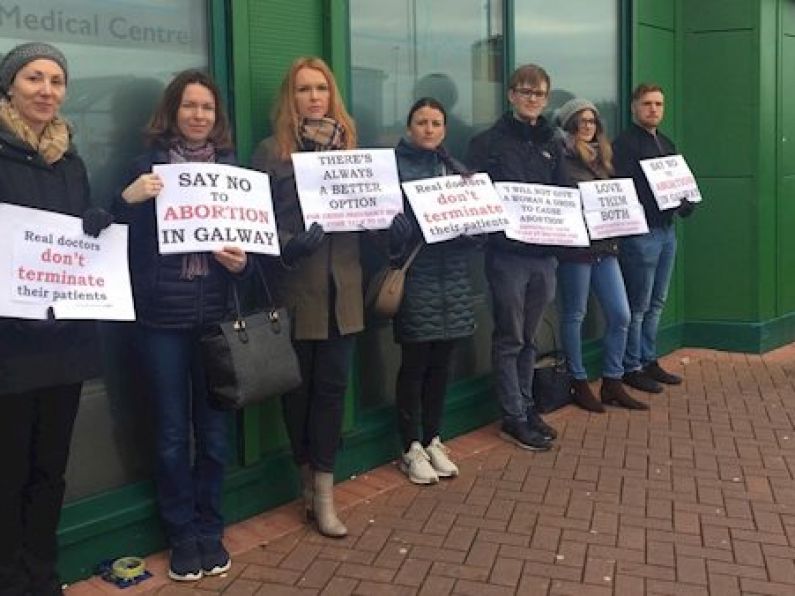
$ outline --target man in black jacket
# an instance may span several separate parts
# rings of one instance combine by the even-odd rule
[[[620,260],[631,311],[631,319],[624,362],[624,383],[634,388],[651,393],[660,393],[663,389],[660,383],[681,384],[681,378],[662,369],[657,361],[656,339],[659,322],[665,303],[675,260],[676,238],[673,222],[674,213],[686,218],[695,207],[685,199],[677,209],[660,210],[640,164],[641,160],[677,154],[674,143],[657,129],[664,116],[664,96],[662,88],[657,84],[643,83],[636,88],[632,96],[633,124],[615,139],[613,146],[616,177],[632,177],[650,229],[647,234],[623,238],[620,244]]]
[[[492,360],[496,383],[496,389],[503,416],[501,437],[525,449],[548,450],[557,433],[541,419],[535,409],[532,396],[532,381],[536,354],[535,339],[537,329],[545,308],[554,298],[557,260],[548,247],[528,244],[509,239],[500,232],[490,237],[486,252],[486,273],[491,291],[494,321]],[[493,181],[502,181],[565,185],[562,147],[551,126],[541,114],[547,103],[550,87],[549,75],[540,66],[529,64],[520,67],[511,75],[508,88],[508,97],[512,109],[501,117],[492,127],[476,136],[470,143],[467,163],[473,170],[488,173]]]

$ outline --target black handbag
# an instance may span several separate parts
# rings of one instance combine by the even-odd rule
[[[199,339],[209,398],[212,404],[219,409],[237,409],[277,397],[298,387],[302,382],[298,360],[291,339],[291,323],[287,309],[275,307],[264,276],[257,266],[258,275],[264,287],[269,306],[262,311],[244,316],[241,311],[237,285],[231,284],[234,312],[234,318],[230,321],[223,322]]]
[[[533,400],[537,411],[541,413],[547,413],[558,409],[572,402],[573,389],[571,376],[567,369],[565,355],[556,349],[538,356],[536,360],[532,385]]]

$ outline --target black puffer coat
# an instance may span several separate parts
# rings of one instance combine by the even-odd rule
[[[406,211],[415,229],[409,244],[413,248],[419,242],[423,242],[423,246],[407,272],[404,297],[393,327],[396,342],[401,343],[456,339],[474,334],[475,325],[472,292],[469,271],[469,257],[474,244],[466,239],[457,239],[429,245],[425,244],[418,224],[407,202]],[[401,181],[408,181],[455,173],[446,169],[436,152],[419,149],[402,139],[395,151]],[[459,164],[458,173],[466,169]]]
[[[208,254],[209,274],[203,277],[196,277],[190,280],[181,278],[183,255],[159,255],[158,247],[155,199],[131,205],[118,196],[114,201],[113,210],[116,221],[129,224],[129,257],[131,278],[138,322],[151,327],[181,329],[187,329],[215,323],[222,319],[227,310],[228,285],[232,275],[212,257]],[[142,174],[151,172],[153,164],[169,164],[168,151],[163,148],[154,148],[135,160],[122,188],[126,187]],[[217,154],[216,162],[235,166],[235,159],[232,153],[226,152]]]
[[[10,318],[0,318],[0,394],[19,393],[39,388],[76,383],[97,376],[100,371],[95,322],[91,321],[32,321]],[[35,208],[79,217],[90,205],[90,194],[84,162],[71,147],[63,157],[49,166],[36,151],[13,135],[0,128],[0,202]]]

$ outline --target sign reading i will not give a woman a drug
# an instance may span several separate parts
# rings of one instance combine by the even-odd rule
[[[384,229],[389,227],[395,215],[403,211],[403,205],[394,153],[393,149],[360,149],[354,150],[319,152],[300,152],[292,154],[297,189],[306,229],[316,222],[327,232],[341,232]]]
[[[153,172],[159,175],[163,183],[163,189],[156,199],[159,250],[161,254],[170,254],[215,251],[227,246],[237,247],[246,252],[279,255],[279,248],[268,174],[223,164],[191,162],[153,166]]]
[[[404,182],[402,186],[419,224],[425,239],[428,244],[449,240],[462,235],[471,235],[505,230],[509,223],[508,217],[501,199],[487,174],[480,173],[466,178],[458,175]]]
[[[676,208],[681,204],[683,199],[693,203],[700,202],[702,197],[696,181],[682,154],[663,157],[643,160],[639,162],[648,182],[660,210]]]
[[[648,228],[643,209],[639,202],[633,181],[629,178],[587,181],[578,183],[581,195],[586,223],[592,240],[648,233]]]
[[[505,237],[531,244],[584,247],[589,245],[589,239],[583,218],[580,194],[577,189],[537,184],[510,182],[497,182],[494,186],[502,198],[510,219],[510,224],[505,231]]]
[[[57,319],[135,320],[127,258],[128,226],[115,224],[102,231],[97,239],[83,233],[81,218],[14,205],[0,204],[0,316],[28,319],[45,319],[50,306]]]

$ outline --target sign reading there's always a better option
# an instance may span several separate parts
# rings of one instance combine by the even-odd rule
[[[220,250],[225,246],[235,246],[247,252],[274,255],[280,254],[268,174],[223,164],[190,162],[186,163],[153,166],[153,172],[159,175],[163,182],[163,189],[156,199],[159,250],[161,254],[172,254]]]
[[[510,222],[504,234],[509,238],[531,244],[566,246],[589,246],[589,240],[582,213],[582,206],[579,190],[571,188],[511,182],[498,182],[493,185],[502,197]]]
[[[402,184],[404,190],[428,244],[452,239],[461,235],[471,235],[505,230],[509,223],[508,217],[501,199],[487,174],[479,173],[466,178],[458,175],[410,181]]]
[[[384,229],[389,227],[395,215],[403,211],[403,202],[393,149],[358,149],[321,152],[300,152],[292,154],[297,189],[306,229],[316,222],[327,232],[343,232]]]
[[[643,209],[639,202],[633,181],[629,178],[587,181],[578,183],[582,200],[586,224],[592,240],[648,233],[648,228]]]
[[[134,320],[135,316],[127,260],[127,225],[111,225],[95,239],[82,233],[82,222],[80,218],[41,210],[0,203],[0,316],[28,319],[46,319],[48,307],[52,307],[56,318],[74,319]]]
[[[639,162],[651,188],[653,194],[660,210],[665,210],[678,207],[683,199],[694,203],[702,201],[702,197],[696,181],[682,154],[663,157],[643,160]]]

